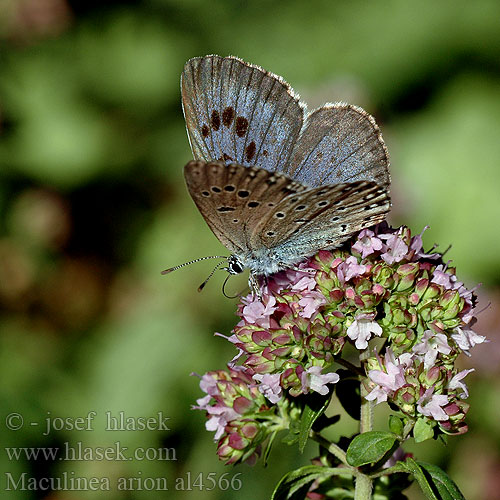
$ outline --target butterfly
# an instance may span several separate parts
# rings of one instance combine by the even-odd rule
[[[389,186],[390,182],[388,153],[375,120],[361,108],[345,103],[327,104],[309,113],[292,88],[280,77],[235,57],[208,56],[190,59],[185,65],[181,79],[182,103],[190,145],[195,159],[185,166],[184,175],[188,191],[206,222],[219,240],[231,253],[225,268],[230,274],[237,274],[249,268],[251,278],[270,275],[286,268],[292,268],[321,249],[332,249],[339,246],[357,231],[381,222],[390,209]]]

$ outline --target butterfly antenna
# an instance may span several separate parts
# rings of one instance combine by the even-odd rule
[[[209,275],[205,280],[198,288],[198,292],[201,292],[207,283],[218,269],[227,262],[227,258],[226,261],[225,261],[218,263]]]
[[[162,271],[161,274],[164,275],[168,274],[174,271],[197,262],[209,259],[214,259],[218,258],[227,260],[227,257],[223,256],[205,256],[207,257],[202,257],[173,267]]]
[[[222,292],[225,297],[229,299],[234,299],[240,297],[243,292],[243,291],[238,294],[234,296],[230,296],[226,294],[225,289],[225,287],[229,279],[229,278],[233,275],[229,274],[228,275],[224,281],[222,287]]]

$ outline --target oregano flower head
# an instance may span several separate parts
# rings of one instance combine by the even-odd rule
[[[242,298],[236,312],[240,319],[228,340],[235,345],[239,353],[225,371],[210,372],[202,377],[200,386],[207,395],[198,401],[196,408],[207,411],[207,429],[215,432],[220,458],[229,464],[244,460],[255,461],[267,439],[279,430],[295,428],[307,395],[328,398],[347,370],[339,370],[339,366],[350,367],[356,376],[361,375],[366,399],[377,404],[388,403],[404,424],[405,438],[412,436],[419,441],[442,434],[459,434],[467,431],[465,419],[469,407],[465,400],[469,394],[463,378],[473,370],[459,371],[455,364],[457,357],[486,339],[473,331],[477,296],[457,279],[455,271],[438,251],[423,252],[422,234],[412,236],[409,227],[392,228],[384,224],[360,232],[341,248],[330,251],[322,250],[296,267],[261,280],[261,297],[251,294]],[[347,344],[363,353],[361,366],[355,367],[343,357]]]

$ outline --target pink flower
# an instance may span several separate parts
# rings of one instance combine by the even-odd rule
[[[305,394],[309,391],[309,389],[322,395],[325,395],[329,393],[329,389],[326,384],[333,383],[337,383],[340,378],[338,374],[332,373],[321,374],[322,367],[318,366],[313,366],[308,368],[302,373],[301,378],[302,388]]]
[[[273,313],[276,309],[275,304],[276,304],[276,300],[273,295],[267,295],[267,304],[265,305],[257,298],[251,302],[248,303],[243,309],[243,317],[248,323],[257,324],[260,326],[268,328],[270,325],[269,318]]]
[[[231,408],[223,406],[216,406],[208,406],[205,408],[194,408],[197,409],[205,409],[210,416],[209,420],[206,421],[205,428],[209,431],[215,431],[214,440],[217,441],[224,433],[226,425],[231,421],[236,419],[240,417],[238,413]]]
[[[337,269],[337,273],[338,277],[341,282],[345,282],[349,280],[354,277],[359,276],[365,273],[367,269],[367,266],[358,264],[358,259],[354,256],[349,256],[345,261],[338,265]]]
[[[307,290],[311,291],[315,288],[317,284],[314,278],[310,276],[304,276],[292,286],[291,290],[294,291],[303,291]]]
[[[207,395],[212,396],[219,394],[219,389],[217,385],[218,381],[213,375],[209,373],[205,373],[201,378],[200,382],[200,386],[201,390],[207,394]],[[199,401],[198,399],[197,403],[200,404]]]
[[[400,261],[407,256],[408,251],[408,247],[396,232],[393,234],[389,234],[379,235],[379,238],[386,240],[386,245],[387,247],[385,252],[380,255],[382,259],[389,264],[392,264]]]
[[[411,355],[405,354],[396,359],[392,351],[388,348],[384,358],[383,368],[386,370],[371,370],[367,373],[370,380],[377,385],[366,397],[367,401],[377,399],[377,404],[384,401],[406,383],[405,376],[405,368],[412,364],[412,359]]]
[[[423,245],[422,237],[424,232],[431,226],[425,226],[420,235],[415,235],[417,236],[412,237],[410,245],[410,251],[414,252],[413,260],[424,259],[437,259],[442,256],[438,253],[433,253],[427,254],[422,251]]]
[[[254,374],[253,379],[259,382],[258,389],[271,403],[275,404],[282,399],[282,389],[280,385],[280,372],[275,374]]]
[[[448,414],[444,411],[442,407],[448,405],[448,397],[445,395],[432,395],[434,388],[432,387],[425,391],[418,401],[417,409],[423,416],[431,417],[437,421],[445,421],[449,419]]]
[[[467,354],[469,350],[477,344],[489,341],[485,337],[478,334],[470,329],[457,327],[452,335],[452,337],[460,348]]]
[[[239,346],[240,342],[236,335],[227,336],[218,332],[214,332],[214,336],[222,337],[231,343],[234,344],[238,351],[236,355],[228,362],[228,367],[236,371],[238,369],[238,365],[236,364],[240,357],[242,357],[245,353]]]
[[[275,274],[268,279],[268,289],[266,293],[272,292],[279,293],[285,288],[288,288],[292,284],[298,285],[302,278],[306,278],[298,288],[294,288],[294,291],[298,291],[302,289],[302,287],[306,288],[312,284],[311,280],[316,270],[311,268],[308,261],[303,261],[296,266],[296,268],[301,270],[287,269]],[[317,284],[314,281],[314,285],[311,289]]]
[[[378,323],[369,319],[359,317],[348,327],[347,332],[348,337],[355,341],[355,347],[362,350],[368,348],[368,341],[372,336],[372,334],[379,336],[383,333],[382,329]]]
[[[456,289],[462,287],[463,283],[457,281],[457,279],[455,275],[446,272],[446,267],[440,264],[435,268],[431,282],[438,284],[442,286],[446,289]]]
[[[304,318],[309,319],[318,311],[319,307],[326,303],[326,298],[322,293],[313,291],[307,294],[306,296],[299,300],[299,304],[303,309],[300,315]]]
[[[208,431],[215,431],[214,440],[218,440],[224,432],[227,423],[238,418],[239,414],[233,409],[219,402],[214,405],[211,404],[214,395],[207,392],[215,393],[211,383],[207,383],[209,378],[216,382],[214,378],[207,374],[205,374],[200,382],[200,388],[208,393],[204,398],[200,398],[196,401],[197,405],[193,405],[192,409],[205,410],[210,417],[206,422],[205,426]],[[218,387],[215,392],[218,393]]]
[[[426,330],[420,342],[413,347],[412,351],[416,354],[423,356],[425,370],[431,367],[435,364],[438,354],[441,353],[447,355],[452,351],[448,343],[446,335],[442,334],[435,334],[430,330]]]
[[[362,259],[376,251],[381,250],[382,246],[382,242],[379,238],[375,237],[374,232],[368,229],[363,229],[365,230],[361,231],[358,237],[358,240],[352,247],[352,249],[361,254]]]
[[[365,398],[370,401],[376,400],[376,404],[379,404],[386,401],[389,395],[389,391],[385,388],[381,386],[377,385],[372,390]]]
[[[467,398],[469,395],[467,387],[465,383],[461,382],[464,377],[470,373],[474,371],[474,369],[469,369],[467,370],[463,370],[458,373],[452,377],[448,384],[448,389],[452,390],[455,389],[459,389],[463,391],[460,395],[461,398]]]

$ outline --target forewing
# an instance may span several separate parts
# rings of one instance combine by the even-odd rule
[[[293,181],[283,174],[269,172],[263,169],[255,167],[247,167],[237,164],[226,165],[222,162],[191,161],[183,169],[188,190],[203,217],[216,236],[232,253],[239,254],[246,252],[250,247],[249,236],[258,223],[283,200],[292,193],[299,193],[307,188],[301,184]]]
[[[324,106],[309,114],[299,140],[294,149],[289,166],[285,173],[294,179],[313,187],[328,184],[366,180],[373,181],[382,186],[388,186],[390,181],[388,154],[379,129],[372,117],[362,109],[351,105],[339,103]]]
[[[189,139],[194,158],[207,161],[222,161],[228,164],[233,162],[243,165],[257,165],[269,171],[283,171],[289,162],[293,146],[297,141],[304,119],[304,109],[288,84],[279,77],[256,66],[246,63],[235,57],[224,58],[214,55],[191,59],[186,63],[181,79],[182,101]]]
[[[295,254],[297,262],[321,249],[330,249],[338,247],[354,233],[383,221],[390,207],[389,195],[386,188],[370,181],[359,181],[351,183],[344,183],[314,188],[289,196],[276,206],[272,213],[253,232],[253,246],[258,244],[275,250],[283,255],[286,264],[286,256]]]

